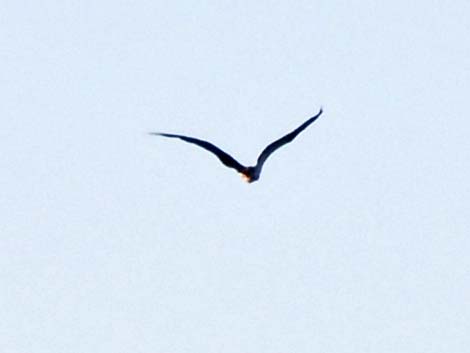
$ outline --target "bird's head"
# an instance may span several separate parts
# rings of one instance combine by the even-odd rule
[[[248,175],[244,173],[240,173],[241,178],[246,182],[249,183],[253,182],[252,181],[249,176],[250,175]]]
[[[255,167],[247,167],[244,171],[240,173],[241,176],[244,181],[248,183],[251,183],[258,180],[259,178],[259,176]]]

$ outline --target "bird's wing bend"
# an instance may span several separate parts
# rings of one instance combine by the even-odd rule
[[[223,164],[228,167],[236,169],[239,172],[241,172],[246,168],[228,154],[209,142],[195,138],[181,135],[162,133],[152,132],[149,134],[153,135],[162,136],[172,138],[178,138],[186,142],[190,143],[195,144],[211,152],[216,155]]]
[[[322,107],[318,114],[310,118],[297,128],[291,132],[270,144],[262,151],[258,158],[256,168],[261,169],[263,165],[269,156],[275,151],[279,148],[288,143],[294,140],[297,136],[299,134],[318,118],[323,112]]]

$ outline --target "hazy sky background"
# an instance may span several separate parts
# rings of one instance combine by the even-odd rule
[[[234,352],[270,353],[275,352],[464,352],[470,345],[470,139],[470,3],[466,1],[197,1],[3,1],[0,13],[0,125],[0,350],[5,353],[122,352]],[[259,182],[248,185],[208,153],[185,143],[146,135],[149,130],[182,133],[212,140],[246,164],[254,163],[261,149],[317,112],[322,105],[325,114],[291,144],[269,158]]]

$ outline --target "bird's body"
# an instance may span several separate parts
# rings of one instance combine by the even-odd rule
[[[261,169],[262,168],[256,168],[256,166],[249,166],[251,167],[246,167],[240,174],[243,180],[247,182],[247,183],[251,183],[258,180],[260,175]]]
[[[323,110],[320,109],[319,113],[305,122],[293,131],[270,144],[262,151],[258,158],[256,165],[247,167],[241,164],[228,154],[210,142],[191,137],[176,134],[158,133],[153,132],[149,134],[173,138],[178,138],[189,143],[195,144],[215,154],[223,164],[230,168],[235,169],[242,177],[246,182],[251,183],[258,180],[263,166],[268,157],[279,148],[295,139],[297,135],[305,129],[322,114]]]

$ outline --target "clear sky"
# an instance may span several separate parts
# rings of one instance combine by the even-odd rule
[[[470,345],[470,182],[470,96],[470,2],[466,1],[132,1],[5,1],[0,12],[0,117],[0,350],[5,353],[122,352],[202,353],[345,352],[465,352]],[[180,141],[148,136],[148,130],[181,133],[208,139],[250,165],[265,146],[316,113],[322,105],[325,114],[294,141],[268,159],[259,182],[248,185],[209,153]]]

